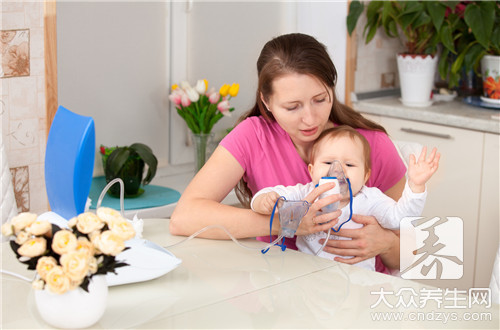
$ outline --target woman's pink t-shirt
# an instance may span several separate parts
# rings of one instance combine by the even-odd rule
[[[294,185],[298,183],[305,184],[312,181],[307,168],[308,164],[302,160],[295,148],[289,136],[277,122],[269,121],[260,116],[253,116],[241,121],[219,144],[229,151],[241,165],[245,172],[243,177],[253,194],[263,188],[278,185]],[[387,135],[382,132],[363,129],[357,129],[369,142],[371,149],[371,160],[372,168],[370,177],[366,185],[370,187],[376,187],[384,192],[401,180],[405,174],[406,168],[399,155],[394,145]],[[287,247],[297,249],[295,245],[295,239],[285,239]],[[261,240],[269,241],[269,237],[262,237]]]

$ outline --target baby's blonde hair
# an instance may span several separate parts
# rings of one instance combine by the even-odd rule
[[[318,138],[314,143],[311,149],[309,156],[309,162],[313,165],[320,142],[326,139],[331,139],[345,136],[350,137],[354,142],[357,138],[362,143],[363,149],[363,153],[365,160],[365,173],[368,173],[371,169],[371,149],[369,143],[363,135],[353,128],[347,125],[343,125],[331,128],[330,128],[323,131]]]

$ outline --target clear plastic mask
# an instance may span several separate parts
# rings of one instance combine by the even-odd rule
[[[310,204],[306,201],[290,201],[283,198],[280,198],[277,205],[280,222],[281,229],[281,233],[284,237],[293,238],[301,220],[308,211]]]
[[[338,181],[339,188],[339,192],[342,196],[342,198],[348,198],[349,194],[348,183],[341,164],[339,161],[335,160],[336,161],[333,161],[328,171],[327,176],[327,177],[332,178],[336,178]]]

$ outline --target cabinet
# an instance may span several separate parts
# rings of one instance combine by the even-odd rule
[[[500,185],[499,164],[500,136],[493,134],[485,134],[484,139],[484,150],[482,172],[480,198],[480,204],[478,222],[478,237],[477,242],[474,286],[479,287],[487,287],[490,281],[493,265],[499,242],[499,228],[500,200],[499,193]]]
[[[487,287],[491,276],[493,262],[499,243],[498,233],[499,209],[498,203],[499,177],[499,135],[480,132],[384,116],[364,115],[385,127],[389,135],[394,140],[409,141],[417,142],[428,147],[429,152],[435,146],[441,154],[440,167],[428,184],[428,196],[423,216],[427,218],[456,216],[463,220],[464,275],[460,280],[421,280],[423,282],[440,287],[466,289],[473,287]]]

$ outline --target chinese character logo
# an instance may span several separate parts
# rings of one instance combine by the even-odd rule
[[[447,217],[443,219],[436,217],[429,219],[421,217],[406,217],[401,220],[400,261],[400,265],[401,277],[407,279],[460,279],[463,275],[463,220],[457,217]]]

